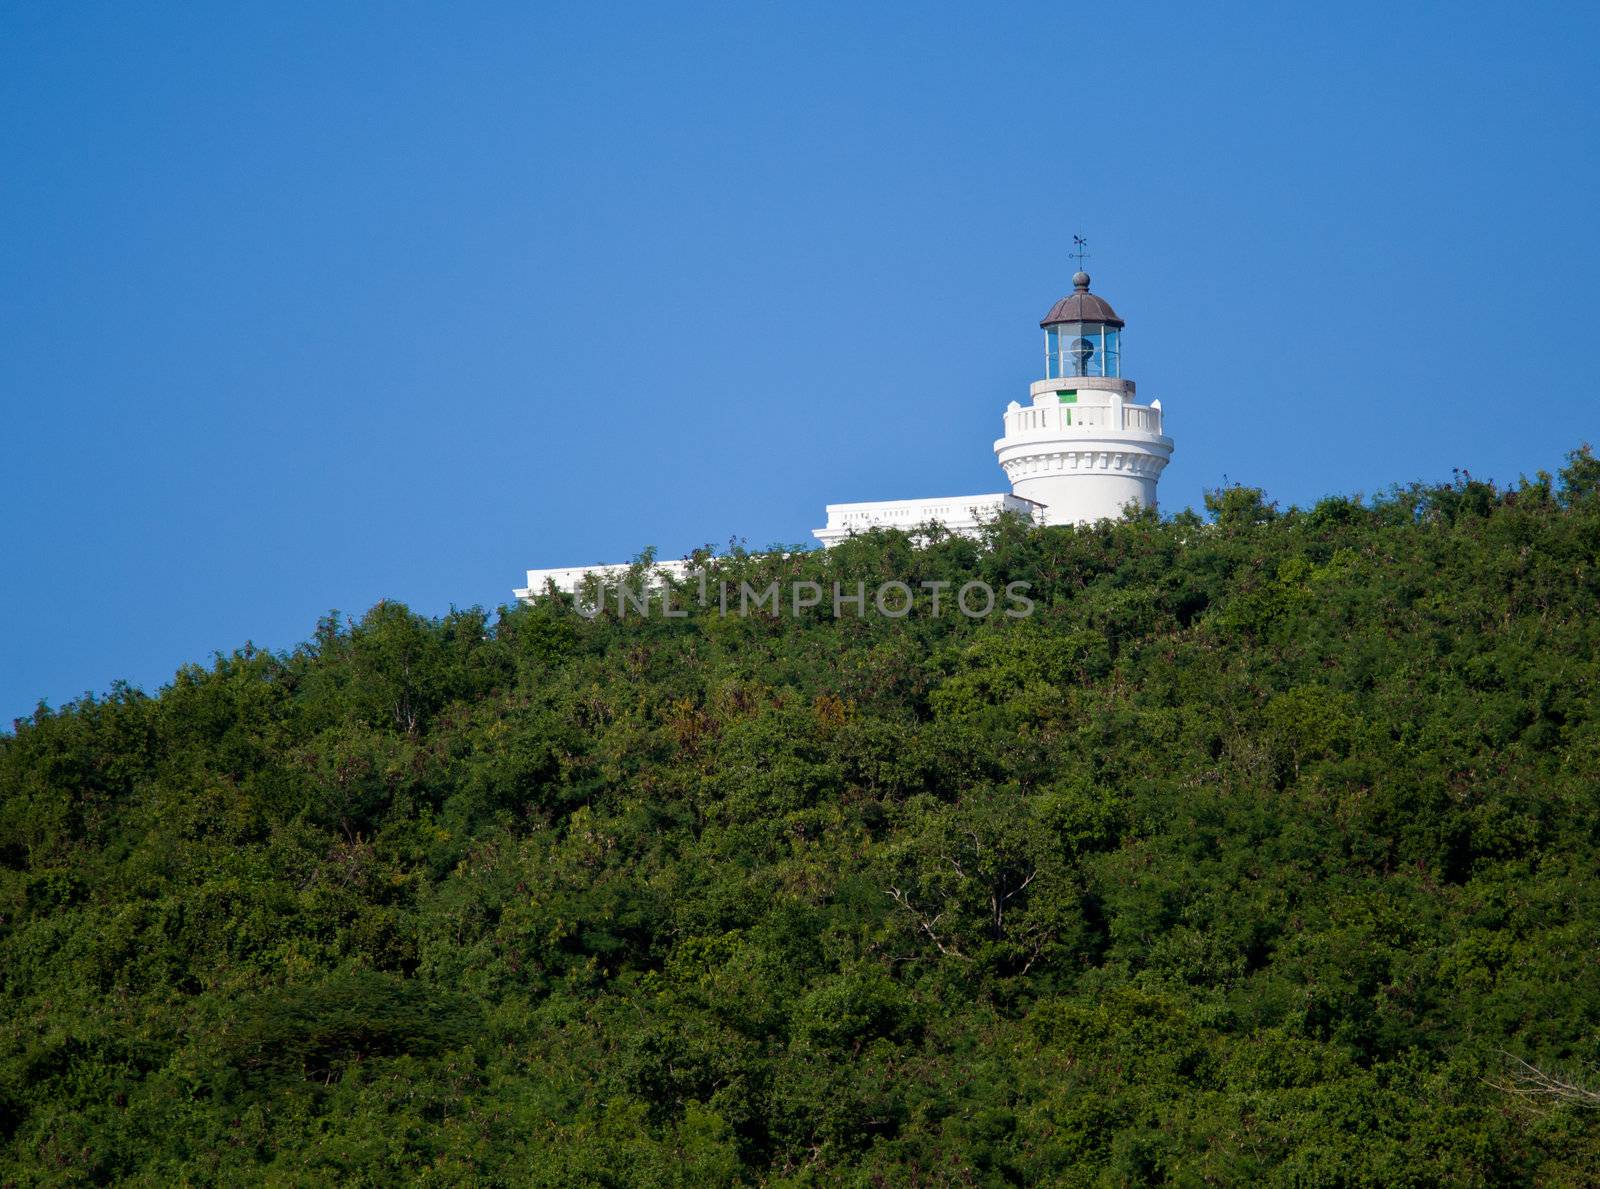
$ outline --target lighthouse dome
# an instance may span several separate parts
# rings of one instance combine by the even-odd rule
[[[1124,324],[1107,301],[1089,291],[1090,279],[1088,274],[1080,271],[1073,276],[1074,292],[1058,300],[1040,324],[1041,327],[1071,323],[1100,323],[1121,328]]]

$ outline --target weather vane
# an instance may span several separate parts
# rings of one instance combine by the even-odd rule
[[[1075,257],[1078,263],[1077,271],[1084,272],[1083,263],[1089,256],[1087,250],[1087,240],[1079,234],[1074,234],[1073,239],[1076,251],[1069,253],[1069,257]]]

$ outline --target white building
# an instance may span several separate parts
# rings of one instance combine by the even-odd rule
[[[1073,276],[1074,291],[1056,303],[1040,324],[1045,337],[1044,377],[1030,384],[1028,404],[1010,401],[1003,416],[1003,436],[992,445],[1011,492],[942,498],[827,504],[827,524],[812,533],[825,547],[878,526],[910,530],[936,523],[955,533],[972,534],[1003,511],[1017,512],[1043,525],[1081,524],[1120,516],[1127,506],[1156,507],[1158,480],[1173,451],[1173,440],[1165,435],[1162,402],[1135,403],[1135,384],[1122,376],[1122,321],[1104,299],[1090,292],[1087,272]],[[513,592],[521,600],[545,591],[548,583],[572,592],[586,573],[615,574],[627,569],[626,564],[528,570],[526,586]],[[670,561],[654,567],[681,577],[687,563]]]

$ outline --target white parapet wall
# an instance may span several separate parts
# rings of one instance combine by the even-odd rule
[[[867,532],[874,528],[894,528],[909,531],[935,524],[961,535],[976,535],[984,523],[994,520],[1003,512],[1016,512],[1033,521],[1040,509],[1036,502],[1008,493],[926,499],[830,504],[826,506],[827,522],[825,527],[813,530],[813,536],[828,547],[852,535]]]
[[[627,574],[633,567],[633,563],[613,563],[576,567],[533,569],[527,571],[526,587],[513,590],[513,595],[520,601],[528,601],[537,596],[546,594],[551,586],[561,593],[572,594],[577,592],[586,577],[593,575],[604,581],[613,580]],[[689,574],[691,562],[685,560],[652,562],[648,568],[649,574],[665,576],[681,581]]]

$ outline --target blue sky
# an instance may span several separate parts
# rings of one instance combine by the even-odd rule
[[[1160,485],[1166,511],[1194,505],[1226,475],[1294,504],[1467,469],[1510,481],[1595,438],[1600,17],[1593,5],[983,5],[9,4],[0,9],[0,497],[0,721],[126,679],[154,691],[182,664],[242,645],[293,647],[331,607],[353,614],[388,596],[430,613],[505,601],[526,567],[627,559],[651,543],[666,557],[738,535],[754,546],[808,540],[826,502],[1002,491],[991,449],[1004,407],[1040,372],[1039,318],[1070,286],[1072,233],[1090,238],[1095,285],[1128,321],[1123,370],[1164,405],[1178,450]]]

